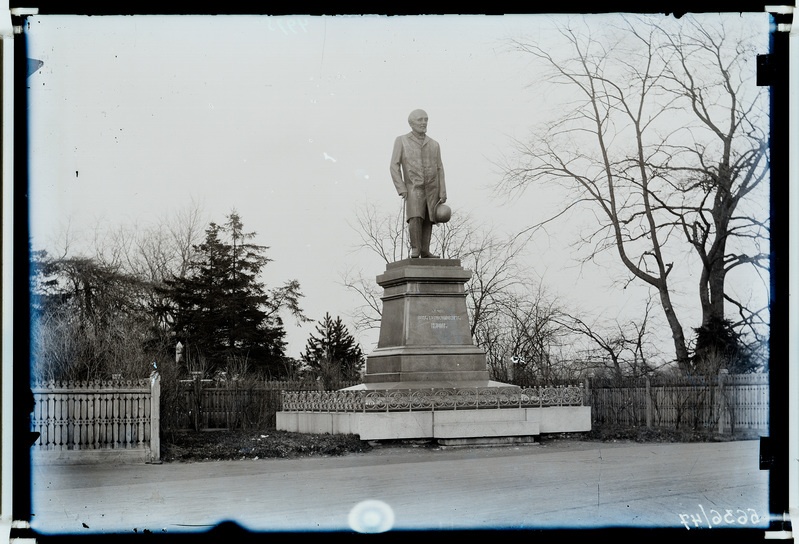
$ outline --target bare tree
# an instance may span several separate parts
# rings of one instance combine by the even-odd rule
[[[409,241],[405,233],[404,210],[400,208],[397,214],[392,215],[380,210],[372,204],[367,204],[356,211],[356,223],[349,226],[361,237],[361,242],[354,251],[366,251],[375,255],[384,263],[390,263],[409,256]],[[362,303],[356,307],[352,316],[356,330],[361,331],[379,329],[382,315],[382,290],[374,281],[375,273],[365,276],[362,270],[348,269],[341,273],[342,284],[356,294]]]
[[[467,304],[471,318],[471,335],[477,337],[476,331],[482,322],[488,321],[496,314],[513,302],[518,295],[516,288],[522,284],[521,279],[524,275],[521,268],[520,261],[523,255],[522,244],[518,238],[500,239],[491,231],[477,232],[472,228],[466,230],[465,243],[458,248],[458,254],[464,264],[473,274],[467,293]]]
[[[144,287],[137,279],[121,272],[117,268],[80,257],[54,259],[41,252],[36,252],[34,262],[32,313],[32,375],[37,379],[55,380],[107,378],[116,373],[142,377],[148,375],[150,356],[144,346],[149,334],[149,318],[147,310],[141,303]]]
[[[201,242],[208,222],[205,213],[197,202],[192,200],[184,207],[179,209],[169,216],[158,218],[154,225],[120,225],[113,229],[106,229],[101,225],[96,226],[92,248],[93,258],[103,264],[116,267],[127,273],[153,285],[174,277],[184,277],[195,254],[195,246]]]
[[[120,227],[106,231],[98,223],[88,249],[67,230],[55,256],[39,249],[33,253],[32,266],[32,337],[33,375],[40,379],[91,379],[118,374],[129,376],[147,376],[150,370],[153,356],[173,348],[162,313],[153,310],[164,301],[155,288],[167,278],[184,272],[194,244],[201,233],[201,209],[193,201],[190,206],[150,228]]]
[[[769,167],[765,93],[754,87],[754,60],[758,52],[753,44],[740,35],[730,35],[723,26],[711,26],[688,20],[686,31],[675,34],[658,27],[668,46],[658,50],[661,55],[670,55],[676,62],[667,63],[666,80],[672,84],[671,90],[694,113],[696,130],[684,131],[684,143],[669,144],[671,161],[651,166],[661,168],[664,177],[675,180],[674,191],[684,200],[677,205],[661,204],[674,218],[700,259],[702,268],[699,280],[699,294],[702,311],[702,325],[725,318],[725,300],[733,303],[740,313],[742,323],[757,331],[765,308],[753,308],[732,297],[725,288],[726,276],[738,266],[752,266],[768,277],[768,250],[760,247],[768,241],[769,228],[767,216],[754,210],[742,210],[741,203],[765,188]],[[736,245],[742,241],[750,243],[750,252],[742,252]]]
[[[347,270],[341,276],[343,285],[356,294],[362,302],[356,307],[352,316],[353,322],[356,330],[361,331],[380,329],[382,314],[382,290],[374,280],[374,275],[370,275],[365,277],[362,271]]]
[[[406,226],[404,220],[404,209],[400,209],[398,214],[390,215],[379,210],[373,205],[367,204],[356,211],[356,224],[349,226],[358,233],[361,238],[361,243],[357,249],[365,249],[378,255],[384,263],[394,262],[409,256],[410,242],[406,233]]]
[[[646,302],[641,318],[626,321],[612,320],[590,322],[584,318],[564,313],[556,318],[559,325],[576,335],[574,345],[579,345],[581,340],[588,343],[586,347],[578,347],[574,354],[575,362],[583,371],[608,372],[617,380],[627,377],[642,377],[663,366],[657,359],[657,351],[651,340],[652,330],[651,324],[654,301],[650,296]]]
[[[709,23],[676,25],[677,30],[639,19],[600,37],[567,27],[560,30],[571,56],[564,58],[551,52],[563,50],[526,41],[513,41],[514,48],[543,62],[549,72],[546,82],[561,87],[563,96],[573,97],[564,116],[546,127],[529,142],[516,142],[516,154],[505,166],[500,189],[521,192],[536,183],[559,183],[571,190],[572,198],[552,217],[529,227],[533,231],[577,208],[592,212],[597,224],[579,242],[588,249],[587,262],[606,250],[614,250],[633,280],[644,282],[655,289],[671,333],[676,361],[682,370],[690,370],[689,348],[675,301],[671,273],[694,250],[702,260],[699,306],[707,316],[724,310],[726,272],[743,263],[765,266],[764,252],[747,253],[743,245],[732,255],[729,242],[733,237],[759,242],[767,231],[767,220],[753,211],[742,213],[742,203],[767,175],[767,155],[759,112],[763,97],[753,89],[753,58],[747,35],[737,37],[729,42],[723,31],[708,30]],[[762,313],[754,308],[749,314],[750,320]]]
[[[521,385],[531,385],[537,383],[550,383],[577,377],[567,353],[570,341],[567,336],[569,331],[560,325],[561,310],[556,299],[548,297],[540,284],[520,284],[500,302],[496,310],[491,312],[479,322],[475,333],[476,343],[486,351],[487,363],[493,378]]]

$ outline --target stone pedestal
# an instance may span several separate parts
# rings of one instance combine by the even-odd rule
[[[471,278],[471,272],[461,267],[459,259],[407,259],[388,264],[384,273],[377,277],[377,283],[384,289],[382,318],[378,346],[367,358],[364,384],[357,388],[370,389],[484,387],[500,383],[489,381],[484,351],[473,344],[467,311],[464,284]]]

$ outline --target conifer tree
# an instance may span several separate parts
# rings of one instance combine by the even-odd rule
[[[165,282],[171,305],[175,335],[187,349],[188,365],[201,356],[206,363],[205,373],[224,368],[233,360],[247,361],[250,368],[272,376],[284,375],[285,331],[279,311],[285,307],[301,320],[305,320],[299,307],[300,287],[296,281],[289,282],[282,288],[268,290],[259,278],[263,268],[271,261],[265,254],[268,247],[253,243],[254,233],[246,233],[239,215],[234,210],[223,226],[212,222],[207,229],[204,242],[196,246],[196,258],[191,262],[188,275]]]
[[[316,327],[316,335],[311,334],[307,342],[305,351],[301,355],[301,360],[313,374],[324,382],[325,387],[329,388],[340,381],[358,380],[365,360],[362,350],[339,317],[333,320],[327,312],[323,319],[319,321]]]

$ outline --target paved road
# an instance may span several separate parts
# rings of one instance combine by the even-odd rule
[[[752,514],[764,518],[755,525],[765,528],[768,523],[768,473],[759,469],[759,441],[697,444],[652,444],[606,443],[558,440],[538,445],[459,449],[379,447],[368,453],[342,457],[293,460],[257,460],[126,466],[33,466],[33,529],[42,534],[60,534],[144,531],[175,533],[205,530],[227,519],[254,531],[348,530],[354,522],[368,532],[389,526],[396,529],[467,529],[512,528],[683,527],[682,521],[707,528],[717,510],[723,527],[753,527]],[[379,501],[385,508],[367,508],[355,522],[350,514],[366,501]]]

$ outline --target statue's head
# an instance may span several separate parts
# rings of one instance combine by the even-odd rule
[[[428,116],[425,111],[420,109],[416,109],[410,113],[408,118],[408,122],[413,132],[420,135],[425,135],[428,121]]]

